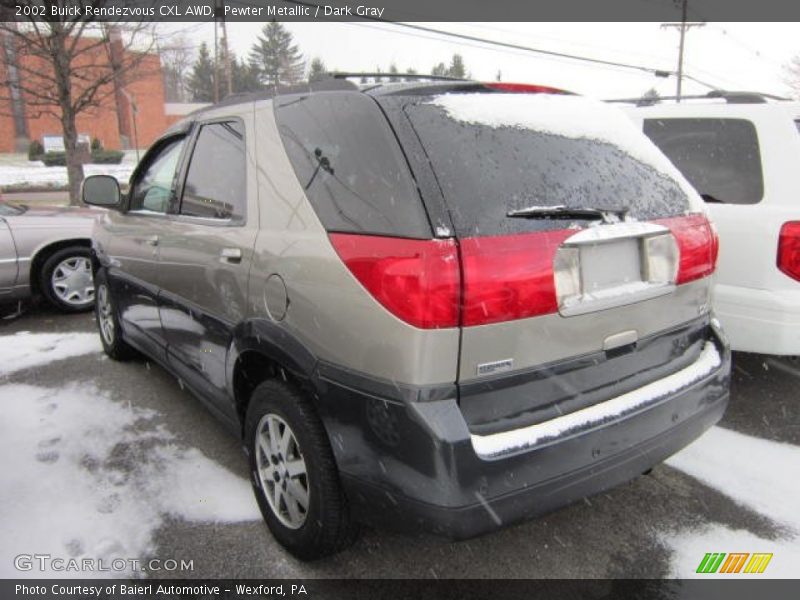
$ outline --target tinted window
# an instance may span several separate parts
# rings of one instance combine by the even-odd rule
[[[734,204],[754,204],[759,202],[763,195],[763,183],[759,144],[755,128],[750,121],[739,119],[649,119],[644,121],[644,131],[694,186],[706,201]]]
[[[462,236],[501,235],[537,230],[562,228],[568,225],[561,221],[507,218],[507,211],[534,206],[590,207],[609,210],[629,208],[631,215],[641,220],[680,214],[689,208],[688,199],[675,181],[649,166],[633,158],[615,145],[586,138],[573,138],[521,128],[502,126],[496,127],[452,120],[441,107],[427,103],[407,106],[406,110],[427,152],[450,210],[457,233]]]
[[[189,165],[180,210],[181,215],[220,219],[235,219],[244,217],[246,204],[245,151],[242,125],[237,121],[203,125],[199,132]]]
[[[276,100],[275,115],[283,142],[298,179],[322,222],[329,231],[360,232],[407,237],[431,237],[431,231],[416,186],[394,134],[374,100],[360,93],[320,93],[308,96],[288,96]]]
[[[184,138],[179,138],[166,143],[147,159],[149,165],[137,178],[131,191],[129,210],[147,211],[165,213],[168,207],[170,196],[172,191],[179,159],[184,142]]]

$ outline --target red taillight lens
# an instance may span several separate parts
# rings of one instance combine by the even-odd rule
[[[687,216],[668,218],[655,221],[669,228],[675,237],[679,247],[680,259],[676,283],[680,285],[711,275],[715,269],[719,244],[717,236],[705,215],[699,214],[694,214]]]
[[[800,281],[800,221],[792,221],[784,224],[781,229],[779,237],[777,260],[777,266],[782,272],[796,280]]]
[[[553,267],[555,253],[560,244],[575,232],[571,230],[556,231],[493,237],[468,238],[461,240],[461,252],[463,264],[464,292],[462,322],[464,326],[480,325],[523,318],[556,312],[558,307],[556,298]]]
[[[481,84],[485,87],[500,91],[514,93],[538,93],[561,94],[569,94],[569,92],[554,87],[540,85],[519,83],[495,82]]]
[[[453,240],[416,240],[375,236],[332,233],[330,238],[335,249],[348,268],[363,286],[386,308],[394,315],[412,325],[426,329],[456,327],[459,322],[460,296],[460,276],[457,246]]]

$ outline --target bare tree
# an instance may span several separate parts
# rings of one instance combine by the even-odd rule
[[[11,107],[23,100],[28,117],[48,114],[58,119],[62,127],[71,204],[80,204],[80,187],[84,177],[82,156],[78,151],[77,116],[101,106],[109,97],[126,95],[125,85],[146,74],[146,60],[155,46],[155,30],[152,23],[98,23],[80,16],[74,19],[51,17],[46,21],[32,17],[24,22],[0,21],[0,32],[5,60],[0,61],[0,106]],[[37,0],[17,0],[16,4],[36,6]]]
[[[159,51],[164,76],[166,100],[170,102],[185,102],[187,98],[187,80],[188,72],[194,61],[192,45],[184,35],[180,35],[160,44]]]
[[[785,80],[787,84],[791,89],[794,96],[800,98],[800,55],[796,55],[784,66],[785,76]]]

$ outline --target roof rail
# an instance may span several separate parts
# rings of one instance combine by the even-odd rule
[[[681,96],[679,100],[709,100],[720,99],[724,100],[729,104],[764,104],[769,100],[780,100],[782,101],[790,99],[782,96],[777,96],[760,92],[735,92],[724,90],[712,90],[706,94],[688,96]],[[658,96],[654,97],[644,96],[637,98],[613,98],[605,102],[622,102],[639,106],[653,106],[665,100],[678,100],[678,96]]]
[[[769,100],[786,101],[788,98],[760,92],[742,91],[712,90],[704,95],[682,95],[679,100],[718,99],[723,99],[730,104],[756,104],[765,103]],[[653,106],[663,101],[678,100],[678,96],[652,97],[647,97],[643,96],[638,98],[616,99],[605,100],[608,102],[621,103],[632,103],[638,106]]]
[[[462,82],[473,81],[469,79],[446,76],[420,74],[398,73],[363,72],[330,72],[326,74],[335,79],[345,79],[351,77],[383,78],[413,80],[436,80]]]

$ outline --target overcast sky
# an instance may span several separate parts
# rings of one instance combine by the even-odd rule
[[[532,82],[564,88],[583,94],[602,98],[636,96],[653,86],[663,95],[674,95],[676,82],[674,77],[665,79],[644,73],[617,68],[610,68],[452,39],[386,24],[357,22],[349,23],[286,23],[307,61],[319,55],[330,70],[374,71],[378,67],[385,71],[393,61],[402,72],[409,67],[428,74],[435,63],[448,61],[454,52],[461,53],[473,78],[491,81],[500,69],[504,81]],[[704,27],[691,29],[687,34],[685,68],[688,75],[719,88],[760,91],[783,95],[789,92],[783,67],[793,56],[800,54],[800,23],[707,23]],[[521,45],[674,71],[677,63],[678,32],[675,28],[665,29],[657,23],[423,23],[424,26]],[[264,23],[229,23],[228,28],[234,51],[241,57],[247,54]],[[189,23],[170,26],[184,31],[194,45],[204,40],[213,45],[213,25],[209,23]],[[683,93],[703,93],[710,88],[685,80]]]

